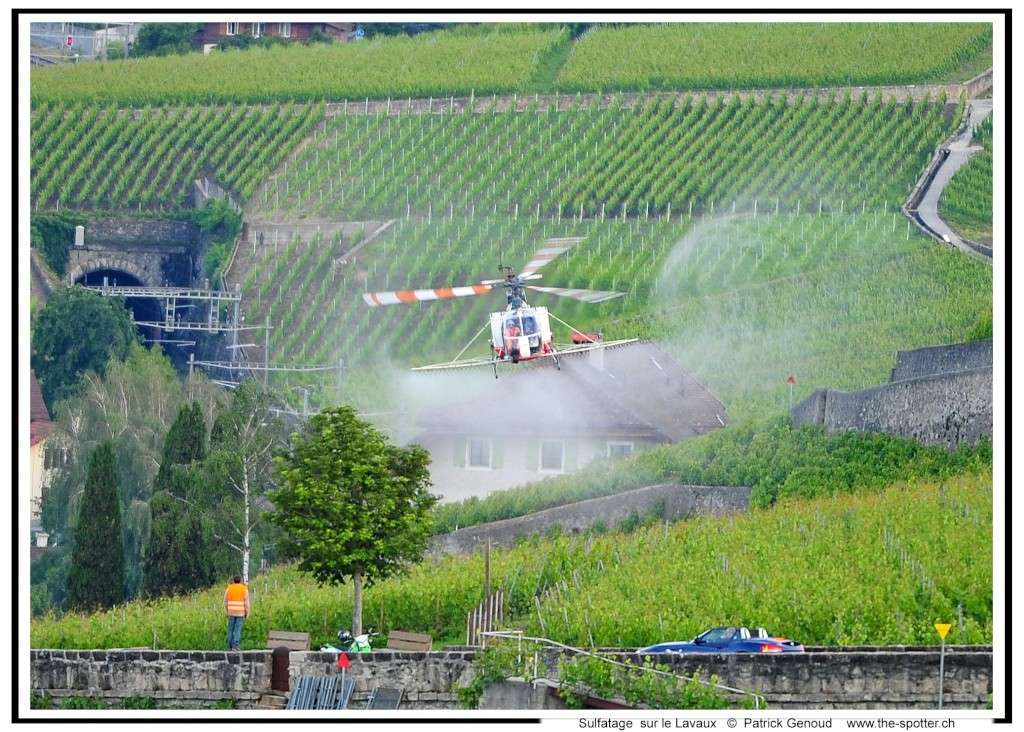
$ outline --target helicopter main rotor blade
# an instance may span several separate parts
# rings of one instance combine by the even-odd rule
[[[527,288],[533,290],[562,297],[566,297],[589,303],[599,303],[619,297],[623,296],[627,293],[614,291],[602,291],[586,289],[569,288],[547,287],[528,285]]]
[[[494,285],[503,284],[507,281],[504,277],[499,279],[482,280],[480,284],[489,285]],[[542,275],[538,273],[519,277],[520,280],[532,280],[541,279]]]
[[[488,284],[443,288],[438,288],[369,293],[363,293],[363,300],[372,307],[404,303],[408,304],[416,302],[449,299],[486,294],[494,289]]]
[[[546,246],[538,250],[524,268],[519,277],[524,278],[534,273],[558,256],[585,239],[585,237],[563,237],[559,238],[550,238],[545,241]]]

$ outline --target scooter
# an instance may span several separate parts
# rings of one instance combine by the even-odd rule
[[[329,646],[320,647],[322,652],[368,653],[372,651],[370,638],[376,637],[381,634],[374,632],[371,627],[366,633],[353,637],[350,631],[346,629],[339,630],[337,635],[339,647]]]

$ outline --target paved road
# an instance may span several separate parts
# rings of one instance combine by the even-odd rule
[[[969,101],[970,122],[966,130],[951,141],[948,147],[950,154],[939,168],[916,209],[924,223],[939,234],[948,238],[950,243],[967,252],[977,252],[973,248],[966,244],[962,238],[939,217],[938,206],[941,193],[956,171],[970,159],[981,147],[971,145],[974,127],[982,122],[992,111],[992,99],[982,99]]]

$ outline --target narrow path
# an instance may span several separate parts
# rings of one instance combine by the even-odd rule
[[[972,146],[973,129],[985,119],[992,111],[992,99],[980,99],[969,101],[969,122],[965,130],[950,141],[946,147],[948,154],[933,174],[916,209],[922,222],[946,241],[961,250],[971,253],[981,253],[991,259],[991,250],[981,245],[977,245],[964,239],[939,216],[938,207],[942,192],[957,170],[965,164],[973,155],[983,149],[979,146]]]

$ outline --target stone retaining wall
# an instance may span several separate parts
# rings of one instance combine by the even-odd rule
[[[948,103],[956,103],[963,92],[969,99],[992,87],[992,74],[989,70],[962,84],[930,84],[891,86],[873,86],[732,90],[690,90],[678,91],[599,93],[520,94],[395,98],[382,100],[364,99],[345,100],[326,104],[326,116],[374,114],[455,114],[471,109],[475,113],[511,110],[526,111],[532,107],[539,112],[550,110],[565,111],[591,105],[596,100],[599,108],[608,108],[618,96],[624,109],[665,99],[679,102],[689,97],[703,97],[709,101],[738,97],[743,100],[785,99],[789,104],[801,99],[817,98],[825,102],[832,97],[843,100],[847,95],[856,99],[866,94],[872,99],[877,95],[885,101],[919,101],[928,98],[936,102],[944,94]]]
[[[896,355],[896,364],[891,373],[890,382],[898,381],[949,372],[992,367],[993,360],[991,339],[973,342],[937,346],[905,351],[898,351]]]
[[[519,537],[537,533],[543,535],[557,526],[568,532],[576,532],[588,529],[600,522],[611,530],[634,515],[646,517],[656,513],[665,520],[674,520],[693,515],[719,515],[748,510],[751,490],[747,487],[690,486],[669,484],[652,486],[550,508],[523,516],[469,527],[435,537],[431,540],[431,549],[438,552],[467,553],[489,540],[495,545],[509,546]]]
[[[898,351],[889,383],[859,391],[847,392],[829,389],[817,390],[790,410],[794,425],[818,424],[830,431],[856,430],[887,433],[917,440],[927,445],[941,445],[951,449],[963,444],[974,444],[984,437],[991,438],[993,417],[992,342],[988,340]]]
[[[85,224],[85,246],[101,245],[111,247],[135,248],[140,246],[169,247],[176,251],[194,246],[199,241],[199,227],[192,222],[166,219],[141,219],[131,218],[113,219],[92,219]]]
[[[764,694],[772,708],[935,708],[938,694],[938,649],[923,650],[830,651],[800,654],[657,654],[652,659],[680,674],[716,674],[722,684]],[[208,705],[223,699],[234,699],[241,708],[252,706],[270,689],[271,657],[269,650],[238,653],[187,651],[90,651],[34,650],[31,654],[31,688],[33,693],[60,698],[73,695],[101,696],[113,702],[131,696],[149,696],[164,704]],[[352,667],[346,672],[356,683],[351,708],[362,709],[371,690],[376,687],[402,688],[405,693],[402,709],[458,709],[455,688],[472,680],[474,651],[446,651],[426,653],[376,651],[371,654],[351,655]],[[945,663],[945,708],[983,708],[992,690],[992,648],[947,648]],[[290,668],[292,683],[301,675],[332,675],[338,672],[333,654],[292,652]],[[537,657],[538,670],[556,667],[559,653],[548,649]],[[620,660],[643,661],[635,652],[611,654]]]
[[[983,437],[991,438],[993,417],[992,405],[993,391],[991,367],[908,379],[854,392],[825,389],[818,390],[791,411],[794,425],[820,424],[830,431],[852,430],[885,433],[916,440],[926,445],[940,445],[952,450],[963,444],[974,445]]]

